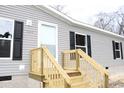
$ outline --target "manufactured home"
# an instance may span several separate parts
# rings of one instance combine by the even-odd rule
[[[69,75],[75,75],[75,73],[66,74],[64,69],[70,69],[76,64],[75,68],[79,68],[79,61],[81,60],[82,65],[87,69],[87,73],[92,74],[96,77],[101,75],[93,73],[95,72],[89,73],[95,69],[97,72],[104,73],[105,77],[108,71],[110,75],[121,73],[123,73],[124,67],[124,37],[111,32],[106,31],[77,21],[59,12],[48,6],[39,5],[35,6],[31,5],[10,5],[2,6],[1,4],[0,9],[0,87],[40,87],[41,84],[43,88],[44,87],[50,84],[49,83],[44,85],[45,80],[49,77],[49,80],[62,77],[63,78],[59,80],[61,84],[62,81],[67,83],[66,86],[70,88],[69,82],[71,82]],[[50,79],[50,75],[46,75],[46,78],[39,83],[40,80],[36,79],[36,75],[42,76],[45,71],[52,74],[57,73],[52,77]],[[54,69],[46,69],[41,65],[46,65],[48,60],[48,62],[52,61],[52,66]],[[70,59],[71,64],[65,62]],[[84,60],[90,63],[89,64],[85,64]],[[55,87],[53,83],[50,82],[51,86]],[[77,62],[73,62],[75,58]],[[97,78],[92,82],[96,82]],[[81,74],[78,71],[77,74]],[[92,77],[86,77],[87,79]],[[108,80],[103,80],[106,82]],[[62,66],[66,66],[65,68]],[[29,77],[27,77],[30,76],[30,80]],[[71,86],[77,86],[76,85]],[[91,83],[94,84],[96,83]]]

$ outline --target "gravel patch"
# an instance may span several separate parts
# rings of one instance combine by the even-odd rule
[[[124,75],[118,75],[114,76],[111,76],[109,80],[109,88],[124,88]]]

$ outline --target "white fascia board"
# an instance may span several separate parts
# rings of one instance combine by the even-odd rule
[[[65,22],[69,24],[73,24],[72,23],[68,18],[67,16],[63,14],[52,8],[46,5],[34,5],[35,7],[40,9],[53,16],[59,19],[60,20]]]
[[[47,5],[36,5],[38,6],[34,6],[42,10],[55,17],[69,24],[70,25],[71,25],[83,28],[90,29],[91,29],[91,30],[96,32],[96,30],[99,34],[101,32],[102,33],[116,37],[124,39],[124,36],[121,36],[112,32],[107,31],[93,26],[80,22],[66,15],[65,15],[58,11],[52,8]]]
[[[74,24],[82,28],[89,29],[95,32],[101,33],[113,36],[115,37],[124,39],[124,36],[119,35],[112,32],[110,32],[106,30],[101,29],[90,25],[85,24],[80,22],[77,22]]]

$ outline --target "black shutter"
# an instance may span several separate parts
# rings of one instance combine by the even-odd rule
[[[112,41],[113,51],[113,58],[116,59],[116,55],[115,48],[115,43],[116,42]]]
[[[123,51],[122,46],[122,42],[120,42],[121,54],[121,59],[123,59]]]
[[[75,49],[75,32],[71,32],[70,30],[70,50]]]
[[[91,36],[89,35],[87,35],[87,51],[89,56],[92,57],[91,46]]]
[[[14,39],[13,52],[13,60],[22,60],[22,52],[23,38],[23,22],[15,21],[14,32]]]

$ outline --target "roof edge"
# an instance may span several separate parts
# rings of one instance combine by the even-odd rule
[[[115,33],[107,31],[108,30],[105,30],[92,26],[78,21],[68,16],[67,16],[60,12],[56,10],[51,7],[50,7],[47,5],[33,5],[36,7],[48,13],[49,14],[53,15],[52,16],[56,17],[61,20],[71,25],[78,26],[82,28],[90,29],[94,31],[96,31],[100,33],[100,32],[106,34],[114,36],[120,38],[124,39],[124,36],[119,35]]]

